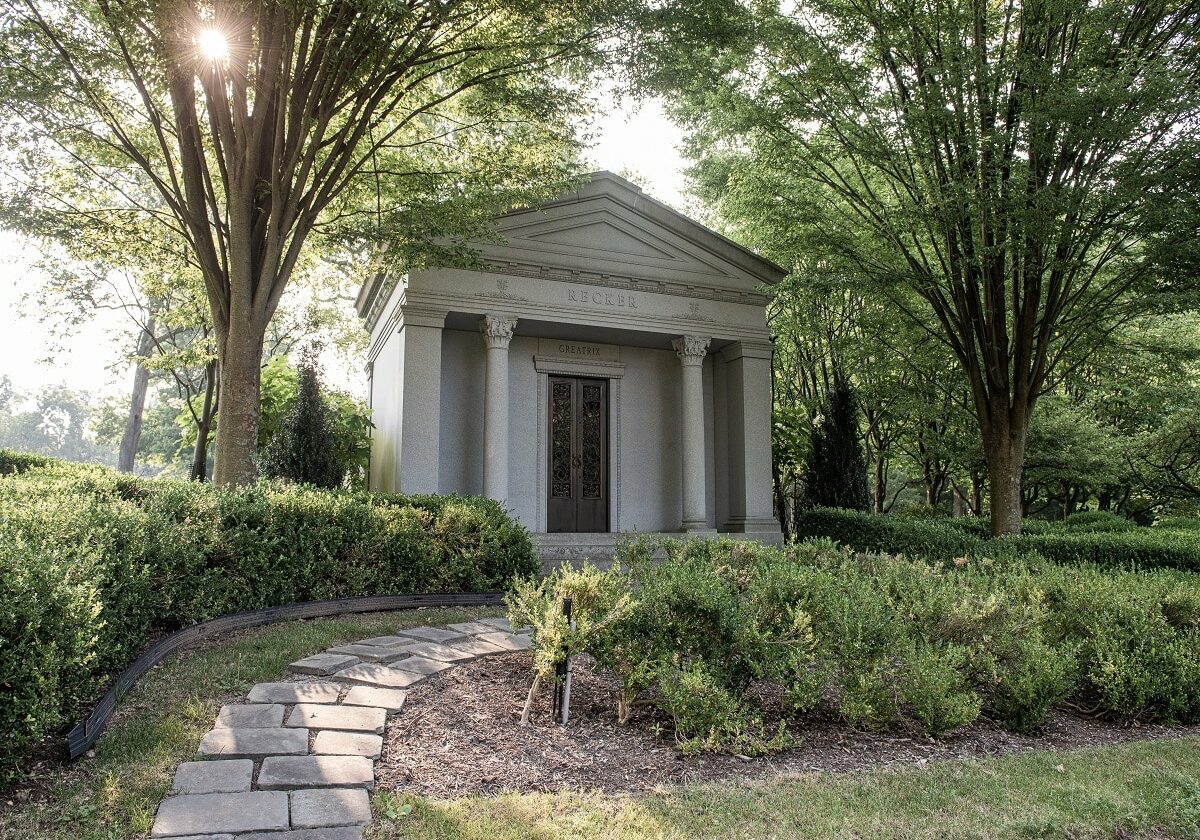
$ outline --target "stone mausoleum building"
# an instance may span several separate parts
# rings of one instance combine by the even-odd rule
[[[362,289],[356,305],[370,332],[370,399],[375,426],[368,484],[379,491],[481,494],[500,500],[532,531],[544,560],[609,555],[619,532],[729,533],[770,542],[781,538],[771,499],[771,353],[763,288],[781,280],[785,270],[658,202],[624,179],[601,171],[578,191],[531,209],[509,212],[498,221],[503,244],[478,244],[484,269],[432,268],[373,280]]]

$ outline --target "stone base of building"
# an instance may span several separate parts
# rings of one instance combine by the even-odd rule
[[[611,533],[532,533],[531,538],[542,567],[542,574],[547,574],[565,562],[579,569],[586,560],[603,569],[610,568],[620,540],[636,534],[615,532]],[[782,544],[782,535],[776,523],[773,532],[766,526],[753,530],[718,534],[715,530],[684,532],[640,533],[636,535],[654,539],[665,538],[678,539],[723,537],[752,540],[771,545]]]
[[[778,520],[771,518],[763,519],[740,519],[730,520],[725,526],[726,535],[735,538],[743,538],[777,546],[783,544],[783,534]]]

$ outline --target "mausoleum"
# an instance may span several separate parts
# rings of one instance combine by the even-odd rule
[[[509,212],[499,220],[500,243],[479,243],[480,268],[431,268],[375,278],[362,288],[356,305],[370,332],[370,400],[374,422],[369,487],[382,491],[482,494],[500,500],[532,531],[544,559],[606,554],[620,532],[728,533],[768,541],[781,539],[771,496],[771,344],[765,317],[768,290],[786,271],[646,195],[638,187],[612,173],[600,172],[578,191],[530,209]]]

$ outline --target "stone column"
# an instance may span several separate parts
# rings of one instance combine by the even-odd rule
[[[772,412],[771,371],[772,348],[768,342],[735,342],[721,351],[719,358],[725,363],[727,388],[729,518],[724,530],[771,543],[779,543],[782,538],[780,526],[773,513],[772,490],[771,416]]]
[[[398,476],[394,486],[403,494],[439,493],[441,378],[442,338],[446,311],[426,307],[405,305],[402,312],[401,392],[399,396],[399,441]]]
[[[486,347],[485,399],[484,412],[485,437],[484,446],[484,494],[488,497],[504,503],[507,499],[508,489],[509,438],[509,346],[517,323],[516,319],[489,313],[480,320],[480,328]]]
[[[707,498],[705,438],[705,415],[703,393],[703,361],[710,343],[710,338],[686,335],[673,340],[672,344],[681,361],[682,371],[681,425],[683,496],[683,531],[707,531]]]

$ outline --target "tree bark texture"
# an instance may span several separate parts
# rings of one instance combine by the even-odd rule
[[[261,356],[265,329],[234,318],[223,341],[219,341],[218,385],[220,392],[220,420],[217,426],[215,463],[212,482],[219,486],[241,485],[254,481],[257,476],[257,442],[260,407]]]
[[[133,386],[127,422],[120,445],[118,459],[118,471],[132,473],[134,468],[144,421],[145,400],[151,372],[142,362],[154,350],[154,337],[155,321],[154,316],[150,315],[139,336]]]
[[[197,425],[197,431],[190,476],[191,480],[204,481],[207,477],[207,459],[210,435],[213,421],[216,416],[219,402],[219,392],[217,388],[217,361],[207,363],[205,377],[205,395],[201,413]]]

